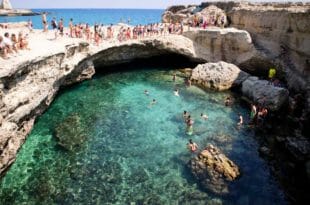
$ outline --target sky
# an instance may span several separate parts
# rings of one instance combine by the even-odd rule
[[[172,5],[182,5],[195,4],[199,4],[205,0],[11,0],[11,5],[12,3],[13,8],[155,8],[164,9]],[[258,1],[286,2],[289,0],[255,0]],[[290,0],[293,1],[301,1],[305,2],[310,0]]]

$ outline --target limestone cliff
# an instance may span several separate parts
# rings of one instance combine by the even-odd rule
[[[267,5],[269,6],[250,4],[245,4],[234,8],[228,12],[228,15],[231,20],[231,26],[246,30],[250,33],[257,48],[264,52],[269,58],[282,65],[286,74],[286,79],[290,87],[299,90],[304,87],[309,80],[310,66],[310,4],[300,5],[291,4]]]
[[[31,53],[13,60],[9,63],[2,62],[0,58],[0,159],[0,173],[4,172],[15,159],[17,151],[23,143],[28,133],[30,132],[35,120],[51,103],[61,86],[78,82],[85,79],[91,78],[95,71],[93,67],[102,68],[106,66],[129,62],[138,58],[146,58],[168,54],[177,54],[197,62],[215,61],[222,59],[232,63],[241,64],[256,56],[256,52],[252,43],[251,38],[247,32],[241,31],[234,29],[213,29],[205,31],[187,31],[184,36],[178,35],[159,36],[140,40],[136,40],[120,43],[116,42],[106,43],[99,46],[89,45],[82,40],[74,39],[75,43],[69,43],[46,40],[46,36],[39,31],[40,35],[34,37],[36,42],[39,42]],[[50,49],[45,50],[41,50],[43,44]]]
[[[225,12],[228,20],[227,26],[245,30],[250,33],[254,44],[257,50],[263,55],[265,60],[269,58],[269,61],[265,61],[259,56],[255,59],[240,66],[255,74],[261,74],[266,73],[272,64],[276,64],[278,69],[284,74],[290,88],[298,91],[303,90],[307,87],[309,88],[308,82],[310,81],[310,19],[310,3],[262,3],[232,2],[204,2],[199,5],[181,6],[169,7],[163,15],[163,22],[176,21],[187,24],[193,21],[192,19],[195,15],[198,19],[202,15],[203,11],[214,6]],[[203,19],[208,22],[208,26],[212,25],[212,18],[216,18],[222,15],[221,12],[215,12],[211,19],[207,14],[203,14]],[[253,68],[248,69],[249,66]]]
[[[168,19],[176,19],[184,23],[191,22],[191,18],[205,9],[211,6],[215,6],[224,11],[225,11],[228,21],[227,27],[235,27],[247,31],[251,35],[254,47],[258,55],[250,58],[239,65],[241,69],[255,75],[260,75],[267,76],[269,67],[276,67],[278,72],[278,77],[287,83],[288,89],[294,93],[299,93],[304,96],[305,106],[305,111],[302,117],[309,123],[310,113],[310,28],[310,3],[260,3],[238,2],[231,1],[229,2],[204,2],[199,5],[181,6],[172,7],[166,10],[163,16],[164,23]]]
[[[92,63],[86,60],[82,60],[87,54],[82,52],[78,53],[74,56],[70,55],[69,48],[67,52],[58,52],[51,55],[22,62],[9,70],[4,69],[0,69],[0,101],[0,173],[3,173],[15,159],[18,150],[24,142],[27,135],[31,130],[35,120],[50,104],[62,85],[74,83],[86,79],[91,78],[94,73],[94,67]],[[78,50],[78,46],[70,49]]]

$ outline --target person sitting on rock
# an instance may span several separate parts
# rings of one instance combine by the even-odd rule
[[[193,143],[192,139],[189,139],[189,143],[187,143],[187,147],[189,151],[193,153],[197,151],[198,150],[198,146],[194,141]]]

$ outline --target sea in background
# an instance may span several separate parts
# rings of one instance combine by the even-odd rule
[[[96,23],[108,24],[116,24],[121,22],[125,23],[129,23],[131,25],[145,24],[152,23],[156,23],[161,21],[161,16],[164,10],[160,9],[34,9],[31,11],[40,13],[44,12],[44,11],[48,13],[47,17],[49,24],[53,17],[56,17],[59,21],[60,17],[64,19],[65,25],[67,28],[70,18],[73,18],[74,23],[88,23],[92,25]],[[0,23],[15,22],[26,21],[31,20],[35,29],[42,29],[42,19],[40,15],[36,16],[26,16],[4,17],[0,17]]]

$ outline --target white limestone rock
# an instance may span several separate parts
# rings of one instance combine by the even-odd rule
[[[221,61],[217,63],[211,63],[201,64],[199,65],[193,70],[191,78],[194,83],[204,88],[216,90],[226,90],[231,88],[235,86],[242,85],[240,84],[250,76],[246,73],[240,70],[237,66]]]

